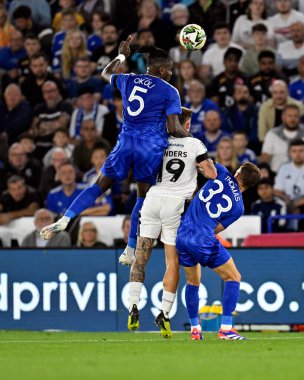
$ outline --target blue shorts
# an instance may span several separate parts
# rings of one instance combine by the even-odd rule
[[[100,172],[105,176],[119,182],[127,178],[130,170],[133,169],[133,176],[137,183],[138,182],[148,183],[152,185],[155,185],[157,175],[162,161],[164,151],[166,147],[162,144],[158,144],[151,142],[139,137],[122,132],[119,137],[118,142],[106,160]]]
[[[197,265],[198,263],[203,266],[206,266],[212,269],[216,268],[226,263],[231,257],[229,253],[218,240],[211,229],[204,229],[203,227],[198,231],[194,231],[181,225],[179,228],[177,233],[176,246],[178,252],[180,265],[187,267],[192,267]]]

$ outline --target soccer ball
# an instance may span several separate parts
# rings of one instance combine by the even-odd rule
[[[200,26],[196,24],[187,24],[181,31],[179,36],[180,44],[185,48],[190,51],[195,50],[199,50],[205,45],[207,37],[205,32],[203,28]]]

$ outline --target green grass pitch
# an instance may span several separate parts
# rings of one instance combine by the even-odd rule
[[[56,333],[12,331],[0,331],[0,380],[89,380],[93,379],[148,380],[210,379],[215,380],[304,380],[304,334],[298,333],[247,333],[248,341],[219,341],[214,333],[204,334],[204,341],[190,341],[188,333],[175,333],[173,340],[166,340],[155,333]]]

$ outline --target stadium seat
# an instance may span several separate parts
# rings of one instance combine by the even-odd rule
[[[304,233],[269,233],[271,234],[250,235],[245,239],[242,245],[244,247],[304,247]]]
[[[252,215],[243,216],[227,228],[227,229],[220,233],[220,235],[223,239],[231,241],[233,247],[240,246],[243,240],[248,236],[254,234],[261,234],[261,220],[260,216]]]

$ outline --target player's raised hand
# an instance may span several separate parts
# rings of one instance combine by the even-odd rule
[[[56,222],[43,228],[40,232],[40,236],[42,240],[48,240],[53,236],[61,231],[65,230],[70,220],[70,218],[64,216]]]
[[[130,34],[126,40],[127,41],[122,41],[119,46],[118,52],[119,54],[123,54],[125,57],[129,57],[131,53],[130,47],[129,46],[134,37],[134,35]]]

